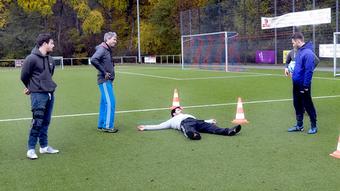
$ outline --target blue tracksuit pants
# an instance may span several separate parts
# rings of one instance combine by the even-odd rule
[[[115,107],[115,99],[112,81],[106,81],[106,82],[99,84],[100,94],[101,92],[100,103],[99,114],[98,125],[98,129],[107,128],[113,129],[114,127]]]

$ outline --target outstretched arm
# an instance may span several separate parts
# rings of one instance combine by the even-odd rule
[[[171,128],[171,123],[170,121],[171,119],[168,120],[160,124],[156,125],[141,125],[137,126],[137,128],[139,131],[150,130],[158,130],[167,129]]]

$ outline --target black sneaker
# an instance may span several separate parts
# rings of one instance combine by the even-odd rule
[[[110,133],[117,133],[118,131],[118,129],[114,128],[103,128],[103,130],[102,128],[103,132]]]
[[[296,125],[288,129],[288,132],[300,132],[304,131],[304,128],[305,127]]]
[[[234,127],[229,129],[228,132],[228,136],[233,136],[237,134],[241,131],[241,125],[238,125]]]

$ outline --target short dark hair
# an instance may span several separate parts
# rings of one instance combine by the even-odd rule
[[[295,32],[292,36],[291,38],[295,40],[298,39],[302,40],[303,41],[304,41],[304,37],[302,33],[300,32]]]
[[[176,107],[171,110],[171,117],[174,117],[174,113],[175,113],[177,108],[182,108],[179,106]]]
[[[39,47],[41,47],[44,42],[49,43],[49,42],[52,38],[51,34],[47,33],[41,33],[43,34],[39,34],[36,40],[36,45]]]

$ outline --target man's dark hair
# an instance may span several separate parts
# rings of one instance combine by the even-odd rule
[[[49,42],[52,38],[51,34],[47,33],[41,33],[43,34],[39,34],[36,40],[36,45],[39,47],[41,47],[44,42],[49,43]]]
[[[174,114],[177,108],[182,108],[179,106],[177,107],[175,107],[175,108],[171,110],[171,117],[174,117]]]
[[[295,32],[292,36],[291,38],[295,40],[298,39],[302,40],[303,41],[304,41],[304,37],[302,33],[300,32]]]

